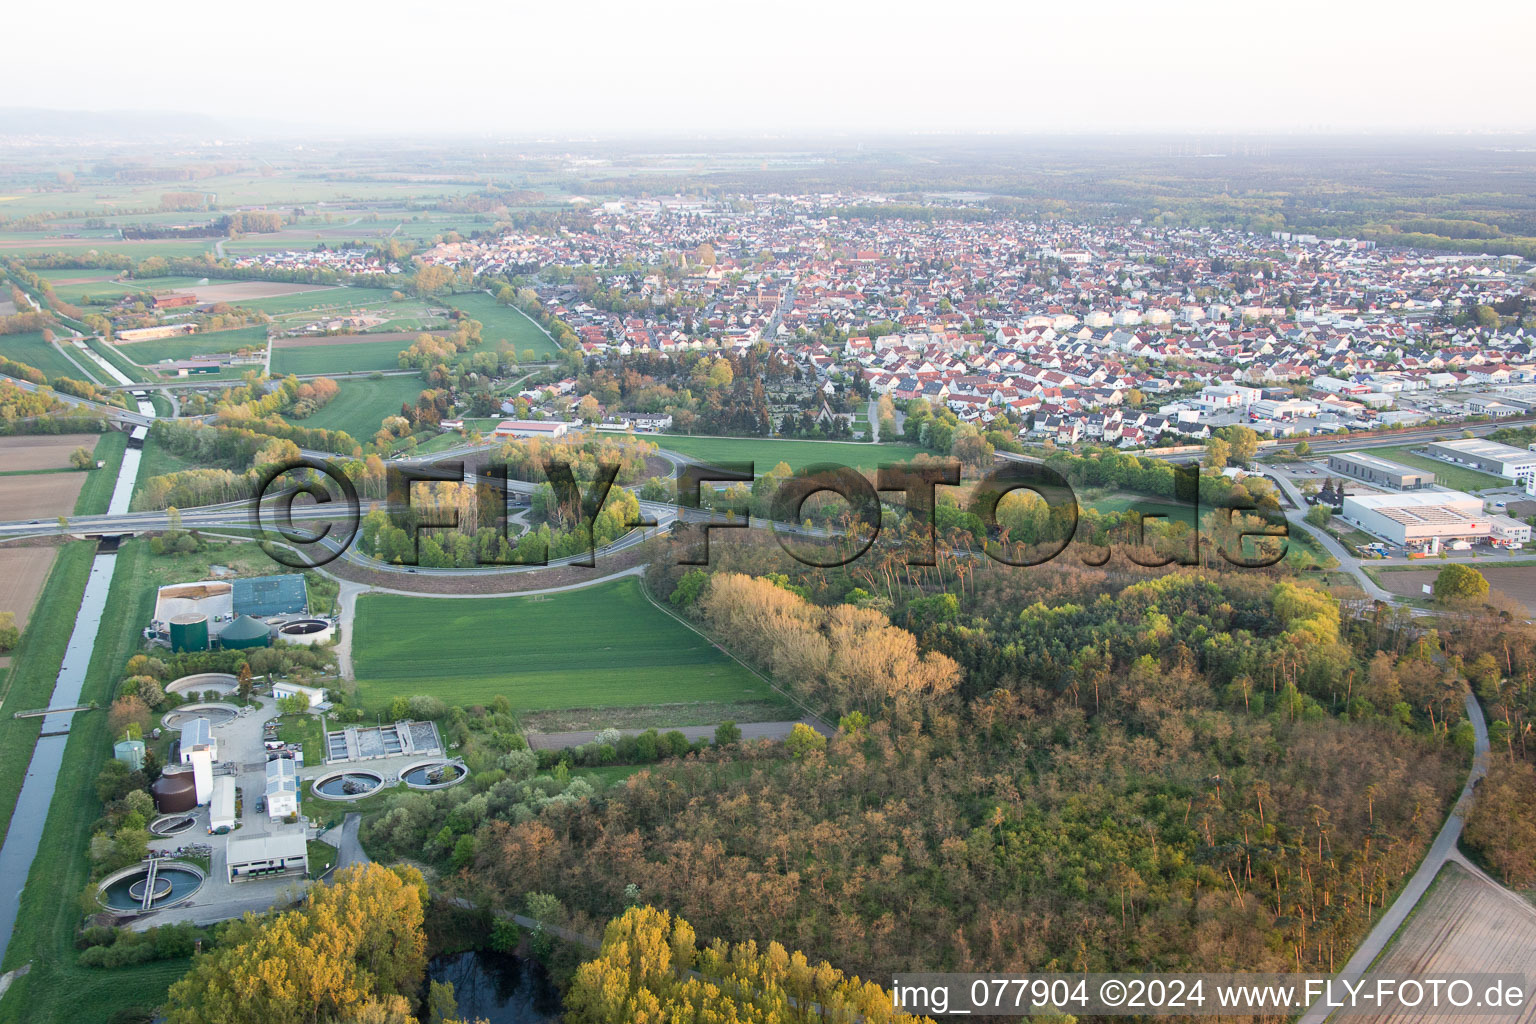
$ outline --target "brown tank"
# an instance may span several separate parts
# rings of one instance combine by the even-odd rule
[[[190,771],[176,772],[166,771],[150,788],[158,811],[162,814],[187,812],[197,807],[194,773]]]

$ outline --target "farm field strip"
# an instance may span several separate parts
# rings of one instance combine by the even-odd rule
[[[99,434],[67,434],[63,435],[17,435],[0,437],[0,471],[19,472],[69,468],[69,454],[76,448],[83,446],[93,450],[100,438]]]
[[[25,332],[16,334],[0,335],[0,356],[29,365],[51,377],[64,376],[80,380],[81,370],[52,345],[45,341],[41,332]]]
[[[445,301],[483,324],[482,338],[485,344],[491,346],[507,343],[519,357],[525,350],[531,349],[537,357],[557,357],[560,351],[540,326],[516,308],[500,304],[494,298],[481,292],[471,292],[451,296]]]
[[[339,383],[340,391],[334,399],[309,417],[291,421],[303,427],[345,431],[360,442],[365,442],[377,432],[384,417],[398,414],[403,401],[414,404],[424,385],[415,374],[408,376],[393,376],[375,380],[346,380]]]

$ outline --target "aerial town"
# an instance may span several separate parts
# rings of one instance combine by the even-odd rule
[[[1323,21],[1195,1],[1171,10],[953,3],[918,20],[855,2],[746,8],[634,5],[357,10],[284,1],[253,76],[249,25],[221,7],[182,12],[158,0],[125,16],[18,7],[0,99],[0,880],[0,1024],[929,1024],[981,1017],[1064,1024],[1176,1016],[1321,1024],[1536,1024],[1536,132],[1526,79],[1530,10],[1475,0],[1475,65],[1442,72],[1449,31],[1337,4]]]

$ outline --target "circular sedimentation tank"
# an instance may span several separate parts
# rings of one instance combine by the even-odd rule
[[[238,679],[235,675],[224,673],[197,673],[178,678],[165,686],[165,693],[182,694],[186,693],[201,694],[211,690],[223,695],[234,693],[238,688]]]
[[[333,634],[333,627],[329,621],[321,619],[303,619],[286,623],[278,630],[278,638],[289,643],[308,645],[320,644],[329,641]]]
[[[401,779],[409,788],[430,790],[446,788],[464,781],[468,776],[467,768],[460,762],[441,760],[428,760],[409,765],[401,774]]]
[[[178,835],[191,829],[196,823],[196,818],[192,815],[176,813],[162,815],[150,822],[148,828],[152,835],[160,837],[169,837]]]
[[[195,718],[206,718],[212,726],[219,726],[234,720],[239,715],[239,707],[233,704],[217,703],[203,703],[182,706],[166,713],[162,719],[162,725],[167,729],[179,731]]]
[[[383,776],[378,773],[364,769],[351,769],[331,773],[315,779],[311,786],[312,793],[318,798],[336,801],[348,801],[361,799],[380,790],[384,784]]]
[[[161,860],[157,864],[153,892],[148,907],[144,906],[144,897],[148,882],[149,864],[139,864],[111,874],[98,885],[97,900],[105,909],[121,914],[132,915],[165,908],[180,903],[195,894],[204,884],[205,876],[199,868],[186,862]]]

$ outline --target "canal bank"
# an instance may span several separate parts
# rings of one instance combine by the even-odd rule
[[[0,851],[0,963],[8,952],[26,885],[41,844],[44,828],[53,805],[73,715],[106,713],[102,711],[52,713],[45,716]],[[107,606],[108,597],[117,565],[116,538],[103,538],[93,562],[48,708],[71,708],[79,705]],[[136,483],[142,452],[130,447],[120,466],[111,501],[112,511],[126,510]],[[140,409],[153,416],[153,405],[140,401]]]

